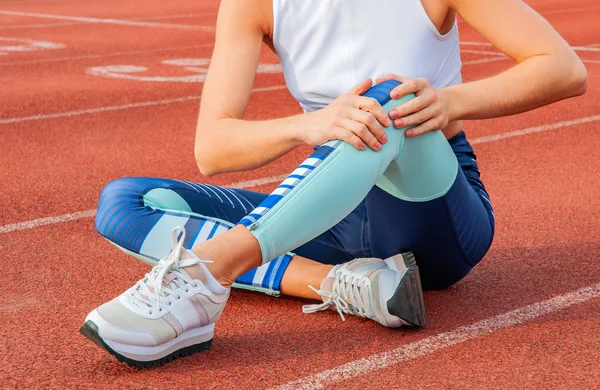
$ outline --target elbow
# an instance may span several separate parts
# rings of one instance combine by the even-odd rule
[[[195,145],[194,152],[195,160],[200,173],[206,177],[210,177],[215,175],[219,173],[218,169],[215,163],[218,159],[210,153],[211,147],[204,142],[200,142],[197,140]]]
[[[586,93],[588,88],[588,73],[586,68],[581,61],[575,76],[574,86],[574,90],[577,92],[575,96],[580,96]]]
[[[574,97],[583,95],[587,92],[588,86],[588,74],[587,70],[585,66],[579,57],[575,56],[576,57],[572,63],[570,67],[569,76],[569,87],[570,97]]]

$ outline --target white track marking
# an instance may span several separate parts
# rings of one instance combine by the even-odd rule
[[[7,233],[21,230],[25,230],[47,225],[94,217],[96,215],[96,211],[95,209],[89,210],[56,216],[43,218],[17,223],[0,226],[0,233]],[[271,184],[276,182],[280,182],[285,179],[288,175],[278,175],[259,179],[234,183],[227,185],[227,187],[240,189],[257,187],[262,185]]]
[[[506,57],[506,55],[502,53],[494,51],[475,50],[467,49],[461,49],[461,53],[466,53],[477,54],[488,55],[493,56]]]
[[[487,42],[481,42],[465,41],[461,41],[460,44],[462,46],[480,46],[493,47],[493,45],[491,43]]]
[[[463,61],[463,66],[468,65],[473,65],[487,63],[502,61],[508,60],[511,58],[507,57],[494,57],[490,58],[487,58],[476,60]]]
[[[45,41],[38,41],[29,39],[6,37],[0,37],[0,54],[5,55],[10,52],[27,52],[43,50],[51,50],[62,49],[66,47],[64,44],[60,43]]]
[[[95,108],[48,114],[43,114],[25,117],[18,117],[14,118],[0,119],[0,125],[5,124],[20,123],[30,121],[52,119],[77,116],[99,113],[104,112],[117,111],[137,108],[157,106],[190,101],[199,101],[201,95],[196,95],[190,96],[161,100],[132,103],[123,105],[99,107]],[[260,88],[256,88],[252,90],[253,93],[260,92],[265,92],[286,89],[286,86],[282,85]]]
[[[596,52],[600,52],[600,48],[599,47],[587,46],[572,46],[572,49],[576,51],[583,51]]]
[[[475,138],[470,141],[471,144],[477,144],[491,142],[514,137],[530,134],[554,130],[582,124],[600,121],[600,114],[595,116],[592,116],[580,118],[573,120],[564,121],[551,124],[538,126],[494,135]]]
[[[215,32],[215,27],[208,26],[185,25],[166,23],[148,22],[131,20],[127,20],[103,18],[84,17],[59,15],[21,12],[4,10],[0,10],[0,14],[6,15],[17,16],[34,17],[58,20],[65,20],[98,24],[105,24],[120,25],[134,27],[145,27],[170,29],[195,30],[211,32]]]
[[[54,58],[35,60],[4,62],[0,62],[0,67],[8,66],[32,64],[46,63],[57,62],[92,59],[99,58],[105,58],[130,55],[145,54],[167,51],[172,51],[192,49],[201,48],[212,47],[214,44],[204,44],[200,45],[196,45],[155,49],[132,51],[103,54],[94,54],[77,56]]]
[[[579,46],[571,46],[572,49],[576,51],[589,51],[596,52],[600,51],[600,44],[589,44],[591,45]],[[493,47],[492,43],[486,42],[480,42],[464,41],[459,44],[466,46],[474,46]],[[488,54],[490,53],[481,50],[480,54]],[[470,52],[467,50],[460,50],[464,52]],[[501,52],[497,54],[502,54]],[[471,51],[474,52],[476,51]]]
[[[596,115],[547,125],[528,128],[511,132],[475,138],[470,141],[471,144],[478,144],[492,142],[504,139],[552,130],[591,122],[600,121],[600,115]],[[43,218],[35,220],[0,226],[0,233],[6,233],[11,231],[28,229],[33,227],[55,223],[64,222],[89,217],[95,216],[95,210],[89,210],[53,217]],[[227,186],[233,188],[250,188],[282,181],[287,177],[287,174],[268,177],[242,182],[232,184]],[[272,87],[278,89],[285,88],[284,87]],[[78,216],[75,218],[71,217],[74,215]],[[199,97],[193,97],[194,100]],[[88,215],[84,213],[93,213]],[[45,221],[41,224],[39,221]]]
[[[531,304],[512,311],[489,318],[467,326],[462,327],[417,341],[389,351],[379,353],[309,376],[294,381],[277,388],[281,390],[294,389],[318,389],[328,386],[403,362],[432,354],[442,349],[457,345],[473,339],[487,336],[498,330],[515,326],[596,298],[600,298],[600,283],[543,301]]]
[[[208,71],[208,67],[211,60],[207,58],[182,58],[178,59],[174,59],[162,60],[162,64],[182,67],[186,71],[196,73],[191,75],[171,76],[152,76],[142,74],[149,69],[143,66],[129,65],[121,65],[99,66],[88,68],[85,72],[91,75],[109,78],[123,79],[147,82],[173,82],[196,83],[201,83],[205,81]],[[281,64],[259,64],[256,71],[257,74],[266,74],[281,73],[282,69]]]
[[[0,227],[0,233],[6,233],[18,230],[23,230],[35,228],[41,226],[71,221],[80,219],[93,217],[96,213],[96,210],[87,210],[78,212],[56,216],[37,219],[29,221],[5,225]]]
[[[600,61],[598,60],[583,60],[581,61],[585,63],[600,64]]]
[[[58,27],[80,25],[84,25],[89,23],[83,22],[66,22],[62,23],[41,23],[33,24],[11,25],[0,27],[0,31],[5,30],[11,29],[38,28]],[[204,14],[186,14],[166,15],[162,15],[147,17],[139,17],[131,18],[128,20],[139,21],[159,20],[180,19],[187,19],[200,17],[205,16],[212,15],[214,14]]]

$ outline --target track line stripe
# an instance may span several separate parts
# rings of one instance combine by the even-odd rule
[[[43,18],[57,20],[64,20],[82,22],[88,23],[105,24],[121,25],[135,27],[147,27],[172,29],[195,30],[214,32],[216,27],[206,26],[186,25],[166,23],[150,22],[130,20],[126,20],[105,18],[80,17],[76,16],[58,15],[51,14],[33,13],[4,10],[0,10],[0,14],[14,16],[21,16]]]
[[[0,62],[0,67],[18,65],[33,64],[55,62],[71,61],[76,60],[90,59],[114,57],[120,56],[142,54],[147,54],[159,52],[192,49],[210,47],[215,46],[211,43],[209,44],[205,44],[185,46],[154,49],[132,51],[108,53],[104,54],[95,54],[66,57],[51,58],[35,60],[30,60],[7,62]]]
[[[96,214],[96,209],[83,211],[43,218],[17,223],[0,226],[0,233],[7,233],[21,230],[25,230],[47,225],[94,217]],[[285,179],[288,175],[279,175],[252,180],[234,183],[227,185],[227,187],[240,189],[247,188],[252,188],[281,181]]]
[[[80,219],[93,217],[96,213],[96,210],[87,210],[73,213],[56,216],[37,219],[24,222],[17,223],[0,226],[0,233],[6,233],[18,230],[23,230],[35,228],[41,226],[58,223],[66,222]]]
[[[278,390],[297,389],[319,389],[341,381],[357,377],[389,366],[435,353],[439,350],[459,344],[475,338],[486,336],[500,329],[511,327],[592,299],[600,297],[600,283],[540,302],[539,302],[462,327],[417,341],[392,350],[376,354],[309,376],[294,381],[277,388]]]
[[[600,64],[600,61],[598,60],[582,60],[582,62],[587,63]]]
[[[97,113],[122,110],[145,107],[157,106],[183,102],[200,100],[201,95],[196,95],[192,96],[189,96],[177,98],[153,101],[140,102],[121,105],[100,107],[59,113],[34,115],[34,116],[0,119],[0,124],[8,124],[49,119],[78,116]],[[260,88],[256,88],[251,91],[254,93],[271,91],[285,89],[285,84],[276,86]]]
[[[506,55],[500,52],[494,51],[479,50],[465,49],[461,49],[461,53],[465,53],[478,54],[494,56],[501,57],[507,57]]]
[[[585,117],[574,120],[560,122],[553,124],[534,127],[494,135],[475,138],[470,141],[471,144],[477,144],[497,141],[503,139],[511,138],[529,134],[553,130],[591,122],[600,121],[600,115],[595,116]],[[91,217],[95,216],[95,210],[88,210],[79,212],[52,217],[43,218],[34,220],[0,226],[0,233],[6,233],[18,230],[24,230],[44,225],[70,221],[76,219]],[[284,180],[288,174],[268,177],[247,181],[235,183],[227,186],[233,188],[251,188]]]
[[[13,25],[4,26],[0,27],[0,31],[12,29],[35,28],[58,27],[78,25],[79,26],[89,24],[85,22],[64,22],[62,23],[45,23]],[[207,16],[206,14],[177,14],[175,15],[160,15],[156,16],[140,17],[131,18],[128,20],[139,21],[161,20],[178,19],[189,19],[198,17]],[[207,14],[212,15],[214,14]]]
[[[466,65],[471,65],[487,63],[501,61],[508,60],[511,58],[507,57],[493,57],[491,58],[487,58],[476,60],[471,60],[463,62],[463,66]]]
[[[576,125],[600,121],[600,115],[596,115],[577,119],[554,123],[555,124],[544,125],[503,133],[475,138],[470,141],[471,144],[475,144],[491,142],[500,140],[534,133],[549,131],[561,128],[570,127]]]

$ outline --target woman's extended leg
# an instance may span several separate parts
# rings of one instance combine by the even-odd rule
[[[169,232],[177,225],[184,226],[188,235],[183,247],[188,248],[210,239],[228,230],[266,198],[267,194],[169,179],[132,177],[115,180],[107,185],[101,193],[95,225],[99,233],[121,250],[153,266],[170,252]],[[344,263],[361,254],[350,247],[343,248],[337,244],[342,236],[347,237],[346,227],[355,223],[350,215],[337,226],[313,240],[301,246],[293,253],[287,253],[238,277],[234,287],[264,292],[270,295],[284,294],[304,298],[319,298],[308,286],[309,284],[318,285],[332,267],[328,264]]]

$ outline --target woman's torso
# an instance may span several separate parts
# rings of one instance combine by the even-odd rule
[[[446,34],[441,34],[428,15],[420,0],[273,0],[272,46],[281,61],[286,82],[291,93],[305,111],[313,111],[322,108],[356,84],[368,78],[374,79],[390,73],[412,78],[425,77],[436,89],[461,83],[461,65],[458,32],[455,22]],[[449,125],[444,131],[447,137],[457,134],[462,126],[459,122]]]

